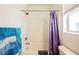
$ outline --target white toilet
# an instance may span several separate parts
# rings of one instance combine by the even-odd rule
[[[77,55],[69,49],[64,46],[60,45],[59,47],[59,51],[60,55]]]

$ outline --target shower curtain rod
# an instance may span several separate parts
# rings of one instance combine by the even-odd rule
[[[20,10],[23,12],[48,12],[53,11],[51,10]],[[59,12],[59,10],[53,10],[55,11]]]

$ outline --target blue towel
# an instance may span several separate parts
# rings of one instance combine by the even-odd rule
[[[0,28],[0,55],[16,55],[16,54],[20,54],[21,52],[22,45],[21,45],[21,29],[20,28],[4,28],[2,27],[2,28]],[[13,37],[14,37],[14,38]],[[13,38],[13,39],[12,38]]]

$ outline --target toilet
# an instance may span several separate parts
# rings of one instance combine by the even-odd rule
[[[58,49],[59,49],[60,56],[61,55],[76,55],[74,52],[64,46],[60,45]]]

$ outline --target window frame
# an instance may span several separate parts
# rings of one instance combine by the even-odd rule
[[[65,29],[66,31],[64,31],[65,33],[73,33],[73,34],[79,34],[79,31],[72,31],[69,29],[69,17],[72,14],[76,12],[79,11],[79,9],[76,9],[71,11],[69,13],[66,13],[68,15],[66,16],[66,29]],[[65,14],[64,14],[65,15]],[[63,21],[64,21],[64,20]],[[64,29],[63,30],[64,30]]]

